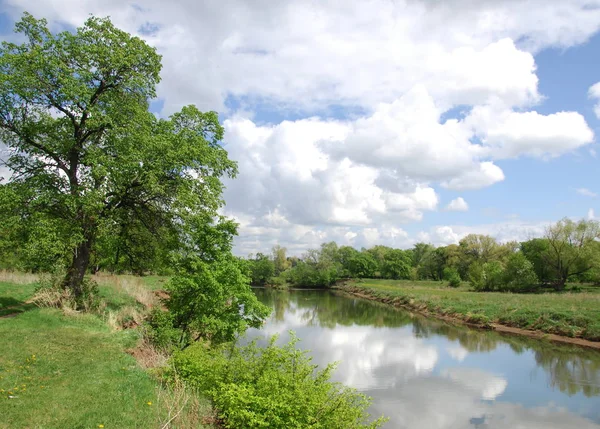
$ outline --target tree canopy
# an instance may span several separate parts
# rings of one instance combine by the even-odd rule
[[[92,17],[74,32],[50,33],[46,22],[25,14],[15,29],[27,39],[22,45],[4,42],[0,50],[0,138],[11,151],[6,163],[12,172],[10,181],[0,186],[0,212],[16,226],[11,238],[18,241],[27,253],[26,243],[34,238],[48,244],[45,254],[50,258],[66,260],[67,270],[64,285],[77,295],[90,262],[119,264],[124,257],[136,270],[173,255],[185,256],[186,252],[201,253],[211,259],[211,246],[228,246],[236,226],[216,213],[222,202],[222,177],[236,175],[236,167],[220,144],[224,132],[215,112],[202,113],[195,106],[187,106],[167,119],[159,119],[149,111],[150,100],[156,95],[156,86],[160,79],[161,56],[144,41],[114,27],[110,20]]]

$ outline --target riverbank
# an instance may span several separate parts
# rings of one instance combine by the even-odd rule
[[[335,288],[346,293],[414,311],[451,322],[458,322],[481,328],[574,344],[600,349],[600,290],[596,292],[528,294],[486,293],[468,291],[465,287],[454,289],[441,283],[382,280],[360,280],[347,282]]]
[[[201,423],[210,419],[211,409],[209,402],[181,388],[173,389],[162,385],[145,367],[163,363],[166,357],[140,352],[141,333],[135,326],[154,296],[152,290],[160,287],[161,279],[149,277],[143,280],[127,276],[107,276],[98,280],[104,307],[96,314],[67,313],[53,308],[38,308],[28,302],[34,292],[34,279],[17,274],[12,278],[0,280],[0,336],[2,343],[0,360],[0,428],[38,427],[53,428],[128,428],[213,427]],[[136,361],[135,355],[142,361]]]

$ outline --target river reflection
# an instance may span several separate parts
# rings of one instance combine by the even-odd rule
[[[391,418],[386,428],[456,429],[461,428],[579,428],[600,428],[600,353],[596,351],[449,325],[375,303],[339,295],[328,291],[293,291],[287,292],[257,289],[257,296],[274,310],[271,318],[261,330],[251,330],[248,335],[254,337],[279,333],[282,341],[287,341],[290,329],[301,339],[300,347],[310,350],[316,364],[323,365],[333,361],[339,362],[334,378],[373,397],[372,415],[384,414]]]

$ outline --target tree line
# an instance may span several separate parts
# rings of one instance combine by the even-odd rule
[[[411,249],[397,249],[381,245],[358,250],[350,246],[339,246],[334,242],[323,243],[318,249],[310,249],[300,257],[288,256],[285,248],[278,245],[274,247],[271,254],[258,253],[242,259],[254,285],[280,285],[285,283],[303,287],[329,287],[341,279],[356,278],[371,278],[446,281],[452,286],[459,286],[461,282],[469,282],[473,289],[480,291],[530,291],[542,287],[563,290],[568,282],[575,282],[600,284],[600,223],[594,220],[582,220],[576,221],[566,218],[546,228],[544,236],[521,242],[516,241],[501,243],[489,235],[469,234],[457,244],[437,247],[427,243],[418,243]]]

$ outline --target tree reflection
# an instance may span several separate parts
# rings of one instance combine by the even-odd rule
[[[552,387],[570,395],[581,392],[588,397],[600,395],[600,353],[573,346],[552,343],[545,341],[510,335],[502,335],[496,332],[471,329],[463,326],[456,326],[433,319],[429,319],[407,311],[398,310],[385,305],[357,298],[339,295],[330,291],[278,291],[266,289],[256,289],[260,300],[274,309],[273,319],[278,322],[283,322],[287,314],[299,312],[301,320],[308,326],[317,326],[323,328],[333,329],[337,326],[363,326],[397,328],[411,325],[414,338],[429,338],[433,336],[442,336],[457,342],[467,351],[473,353],[484,353],[492,351],[501,345],[508,345],[515,353],[520,354],[528,350],[533,351],[537,365],[547,373]]]

